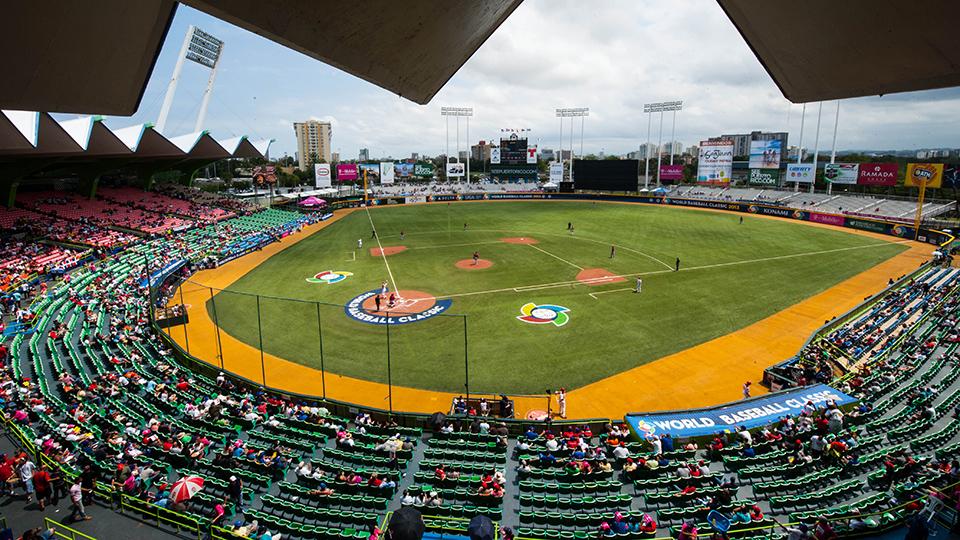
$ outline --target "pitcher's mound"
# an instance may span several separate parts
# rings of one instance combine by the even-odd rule
[[[406,246],[390,246],[382,248],[370,248],[370,254],[375,257],[383,256],[387,256],[399,253],[404,251],[407,249]]]
[[[614,283],[625,282],[626,278],[601,268],[594,268],[592,269],[585,269],[579,272],[576,278],[580,283],[593,286],[604,285]]]
[[[460,269],[467,270],[477,270],[489,268],[494,265],[491,261],[484,259],[479,259],[474,263],[473,259],[464,259],[456,262],[456,267]]]
[[[508,237],[506,238],[501,238],[500,241],[502,242],[514,244],[536,244],[539,242],[535,238],[529,237]]]

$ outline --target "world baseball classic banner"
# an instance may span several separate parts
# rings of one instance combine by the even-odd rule
[[[711,435],[719,432],[732,431],[739,425],[749,429],[759,427],[776,421],[785,416],[799,414],[809,401],[818,407],[825,406],[828,401],[841,405],[855,403],[856,399],[827,385],[820,384],[781,392],[754,399],[731,403],[720,407],[660,414],[628,414],[625,419],[636,435],[642,438],[648,435],[659,435],[668,433],[676,437],[694,437]]]

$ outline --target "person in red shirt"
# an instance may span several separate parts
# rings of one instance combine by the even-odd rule
[[[10,489],[10,481],[13,476],[13,468],[15,461],[15,459],[4,455],[2,463],[0,463],[0,495],[12,494],[12,489]]]
[[[33,480],[34,488],[40,510],[44,510],[46,504],[51,494],[51,477],[47,469],[46,465],[41,464],[38,470],[35,471],[33,475]]]

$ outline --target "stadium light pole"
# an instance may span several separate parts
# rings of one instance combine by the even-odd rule
[[[675,136],[676,120],[677,112],[682,109],[682,100],[677,102],[677,107],[673,109],[672,129],[670,145],[671,145],[670,152],[671,150],[670,159],[670,165],[674,165],[674,149],[673,145],[675,142]]]
[[[584,117],[589,116],[589,108],[585,107],[578,108],[556,108],[556,116],[561,119],[561,136],[560,160],[562,163],[563,140],[562,142],[563,135],[562,128],[563,118],[571,117],[570,124],[570,149],[569,172],[569,181],[573,183],[573,171],[574,149],[573,136],[574,122],[572,118],[577,117],[581,117],[581,154],[582,156],[583,134],[583,125]]]
[[[821,100],[819,104],[815,136],[815,141],[813,159],[812,164],[813,166],[814,180],[811,184],[810,193],[814,193],[815,187],[815,180],[819,149],[819,139],[823,104]]]
[[[800,133],[798,145],[797,159],[796,163],[799,164],[802,162],[802,151],[803,153],[802,145],[805,123],[805,117],[806,103],[804,103],[802,107],[801,120]],[[795,182],[794,191],[797,192],[799,191],[799,181]],[[814,180],[815,178],[815,170],[814,172]]]
[[[837,104],[835,117],[834,130],[833,134],[831,155],[830,162],[831,164],[835,163],[836,151],[837,132],[838,126],[840,107],[840,102],[841,101],[837,100]],[[832,193],[832,182],[828,186],[828,195]]]
[[[450,163],[449,146],[449,117],[453,116],[457,118],[456,131],[457,143],[457,151],[456,162],[460,163],[459,152],[459,117],[467,117],[467,134],[469,140],[469,118],[473,116],[473,108],[463,107],[441,107],[441,115],[447,118],[447,136],[446,141],[447,153],[445,167],[446,169],[446,163]],[[469,183],[469,157],[468,157],[466,166],[467,180]],[[450,177],[447,177],[445,171],[445,177],[448,182]]]
[[[663,113],[669,111],[677,111],[682,109],[682,101],[667,101],[669,102],[648,103],[644,105],[644,112],[651,114],[656,112],[660,112],[660,122],[658,138],[657,153],[657,186],[659,187],[661,183],[660,174],[660,168],[662,156],[662,140],[663,118]],[[648,188],[649,182],[649,174],[645,181],[645,188]],[[649,139],[649,127],[651,117],[648,117],[648,141]],[[671,165],[672,163],[672,154],[671,156]]]

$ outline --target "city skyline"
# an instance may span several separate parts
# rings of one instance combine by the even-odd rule
[[[470,142],[461,137],[461,151],[480,140],[494,139],[503,127],[529,127],[531,144],[560,149],[555,107],[591,107],[584,129],[584,153],[628,154],[647,141],[647,117],[642,111],[643,102],[682,98],[685,107],[677,116],[676,139],[686,147],[723,133],[748,133],[752,131],[789,131],[791,144],[799,143],[801,105],[788,103],[717,5],[711,2],[660,3],[652,2],[619,2],[600,12],[572,1],[525,1],[427,106],[420,106],[352,76],[187,7],[179,8],[138,111],[133,117],[107,117],[109,126],[120,127],[140,122],[155,122],[182,36],[191,23],[225,41],[225,50],[205,126],[217,137],[245,135],[278,139],[270,151],[273,157],[296,154],[293,122],[315,119],[332,123],[334,133],[331,149],[342,156],[357,156],[360,148],[369,148],[371,156],[442,155],[446,125],[439,113],[441,106],[474,107]],[[845,100],[841,104],[837,150],[862,148],[885,149],[960,148],[949,111],[960,111],[960,88]],[[184,72],[166,131],[174,136],[192,131],[207,74],[188,67]],[[836,102],[824,102],[819,148],[829,148]],[[812,150],[818,103],[808,104],[802,145]],[[656,144],[659,118],[654,115],[651,143]],[[665,116],[663,140],[669,139],[670,115]],[[569,148],[569,132],[565,130],[563,148]]]

